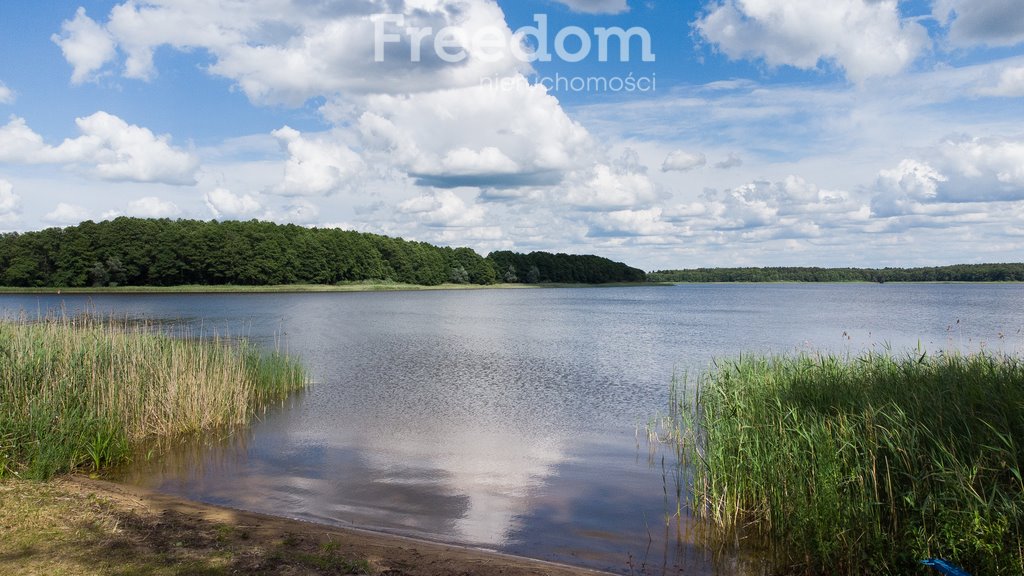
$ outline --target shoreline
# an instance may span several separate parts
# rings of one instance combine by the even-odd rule
[[[259,286],[223,285],[205,286],[197,285],[175,286],[68,287],[0,287],[0,296],[7,295],[111,295],[190,294],[203,295],[226,294],[238,295],[251,294],[293,294],[391,292],[448,291],[509,290],[525,290],[634,287],[643,288],[700,286],[811,285],[881,285],[885,284],[902,285],[1019,285],[1024,283],[1019,281],[913,281],[880,283],[865,281],[824,281],[818,282],[781,280],[757,282],[653,282],[631,283],[581,284],[549,283],[537,284],[504,283],[488,285],[444,284],[434,286],[393,283],[365,283],[337,285],[281,285]]]
[[[163,287],[157,286],[89,287],[34,287],[30,288],[8,287],[0,287],[0,295],[36,295],[149,294],[249,294],[322,293],[383,292],[505,290],[563,289],[570,288],[660,287],[672,286],[672,283],[631,283],[575,284],[550,283],[538,284],[496,284],[490,285],[444,284],[433,286],[393,283],[359,283],[338,285],[288,285],[254,286],[225,285],[207,286],[192,285]]]
[[[29,573],[103,574],[120,567],[120,557],[129,569],[149,573],[177,573],[186,568],[204,573],[231,573],[276,574],[283,570],[291,574],[368,574],[394,576],[442,576],[459,573],[486,576],[597,576],[609,573],[484,550],[350,528],[342,528],[196,502],[129,485],[74,475],[39,483],[16,480],[0,481],[0,501],[7,512],[0,512],[0,524],[10,535],[7,543],[0,543],[0,572],[6,567],[29,567]],[[64,510],[50,513],[57,521],[36,517],[19,522],[3,516],[19,514],[19,503],[28,509],[23,515],[46,515],[48,506],[71,507],[86,519]],[[68,523],[66,543],[59,536],[62,522]]]

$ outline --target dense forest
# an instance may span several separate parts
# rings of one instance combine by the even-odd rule
[[[527,255],[501,251],[485,258],[468,248],[442,247],[385,236],[333,229],[319,229],[257,221],[239,222],[122,218],[98,223],[87,221],[72,227],[0,235],[0,285],[24,287],[331,284],[377,280],[432,286],[447,283],[467,284],[570,282],[581,283],[633,282],[645,280],[645,272],[605,258],[536,252]]]
[[[502,282],[542,283],[546,282],[563,283],[599,283],[622,282],[646,282],[646,275],[644,271],[613,262],[597,256],[570,256],[540,252],[525,254],[502,251],[491,253],[486,259],[492,263]]]
[[[1024,281],[1024,264],[976,264],[918,268],[895,268],[873,269],[792,267],[756,268],[713,268],[660,271],[649,274],[647,279],[652,282],[700,283],[715,282],[991,282]]]

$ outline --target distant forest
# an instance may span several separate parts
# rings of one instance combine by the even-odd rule
[[[658,271],[648,274],[648,281],[655,282],[697,283],[733,282],[737,283],[756,282],[1012,282],[1024,282],[1024,264],[990,264],[960,265],[920,268],[895,268],[873,269],[792,267],[756,268],[724,268]]]
[[[645,281],[645,272],[605,258],[561,254],[496,252],[485,258],[468,248],[450,248],[378,235],[333,229],[319,229],[257,221],[240,222],[123,218],[98,223],[87,221],[72,227],[0,235],[0,284],[12,287],[55,287],[326,284],[379,280],[432,286],[447,283],[600,283]]]

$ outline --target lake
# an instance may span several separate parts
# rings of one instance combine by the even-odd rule
[[[706,552],[666,526],[666,516],[676,508],[671,456],[650,452],[644,430],[647,420],[665,410],[672,376],[693,378],[714,359],[739,355],[823,351],[852,355],[867,350],[995,350],[1020,354],[1024,348],[1024,286],[996,284],[772,284],[576,289],[282,294],[34,296],[0,296],[0,308],[7,316],[56,310],[85,311],[183,325],[207,335],[242,337],[301,356],[315,383],[284,406],[273,408],[245,433],[226,438],[210,437],[148,460],[141,458],[121,474],[123,481],[201,501],[323,523],[388,532],[627,573],[631,570],[713,572]]]

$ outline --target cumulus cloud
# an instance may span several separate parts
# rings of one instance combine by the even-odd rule
[[[558,2],[567,6],[571,9],[577,12],[596,14],[616,14],[629,11],[629,7],[626,0],[557,0]]]
[[[354,189],[367,190],[369,181],[412,182],[424,188],[436,206],[420,213],[436,222],[461,199],[438,192],[466,187],[482,189],[480,198],[519,202],[528,197],[556,198],[558,203],[587,210],[644,208],[658,196],[647,173],[625,169],[605,157],[604,150],[543,86],[531,85],[526,75],[533,70],[505,49],[516,42],[497,3],[490,0],[426,0],[411,2],[364,0],[336,6],[310,2],[298,11],[290,0],[225,0],[198,4],[184,0],[118,3],[105,21],[96,25],[83,14],[65,27],[98,25],[117,47],[103,62],[81,66],[83,77],[123,61],[123,75],[146,80],[157,74],[153,58],[156,49],[204,50],[212,60],[206,71],[232,80],[256,104],[300,105],[312,98],[322,99],[321,116],[335,127],[320,133],[301,132],[286,126],[272,133],[286,153],[280,181],[263,191],[294,197],[325,196]],[[454,64],[437,57],[427,38],[422,46],[411,46],[406,28],[456,26],[467,34],[457,42],[469,58]],[[204,195],[206,206],[213,214],[256,213],[255,198],[246,206],[242,199],[224,191]],[[629,9],[625,0],[569,1],[575,11],[614,13]],[[473,40],[475,33],[495,32],[504,47],[493,54]],[[483,209],[468,206],[459,224],[468,228]],[[389,39],[375,55],[375,35],[382,30]],[[480,79],[508,80],[491,87]],[[407,211],[423,207],[414,202],[402,206]],[[419,62],[409,59],[421,47]],[[402,18],[383,17],[384,13],[398,13]],[[22,142],[36,135],[21,134]]]
[[[13,184],[0,178],[0,222],[11,222],[19,219],[21,210],[21,197],[14,192]]]
[[[14,163],[25,162],[45,162],[52,152],[46,153],[47,148],[42,137],[30,129],[24,119],[17,117],[12,117],[6,125],[0,127],[0,162],[10,162]]]
[[[949,40],[956,45],[966,46],[970,45],[1011,46],[1024,42],[1024,15],[1018,0],[935,0],[933,7],[933,14],[940,22],[949,27]]]
[[[74,161],[95,163],[94,171],[101,179],[116,181],[152,182],[182,185],[195,184],[199,161],[193,154],[171,147],[169,135],[156,136],[148,129],[130,124],[117,117],[100,111],[90,116],[76,119],[76,124],[84,136],[74,140],[67,140],[58,147],[58,155],[65,153]]]
[[[872,201],[873,214],[880,217],[915,215],[924,216],[961,215],[978,209],[969,205],[987,204],[986,211],[1001,210],[992,207],[999,203],[1009,204],[1024,201],[1024,140],[990,137],[985,138],[961,136],[946,139],[924,153],[926,160],[905,159],[895,168],[881,171],[874,185],[875,195]]]
[[[100,28],[115,41],[117,50],[104,53],[110,63],[124,55],[124,76],[147,79],[157,73],[152,56],[157,48],[204,49],[213,60],[206,70],[234,81],[253,103],[299,106],[311,98],[323,98],[320,113],[337,128],[321,134],[304,134],[287,127],[273,133],[288,151],[282,181],[271,190],[285,195],[325,195],[340,190],[369,165],[377,173],[411,177],[420,186],[436,188],[478,187],[496,189],[559,184],[569,172],[592,166],[601,154],[584,128],[572,120],[543,86],[531,85],[526,75],[533,69],[515,55],[518,45],[499,5],[491,0],[426,0],[407,3],[371,0],[333,5],[306,2],[300,11],[288,0],[224,0],[199,4],[184,0],[118,3]],[[435,53],[430,36],[414,46],[407,29],[428,26],[437,32],[448,25],[466,33],[454,43],[466,59],[451,64]],[[618,10],[625,2],[574,2],[576,8],[589,11]],[[100,26],[82,14],[66,24],[67,28]],[[104,63],[76,66],[83,76],[101,68]],[[482,79],[508,80],[499,86],[488,86]]]
[[[870,216],[870,207],[847,191],[823,189],[799,176],[789,175],[781,182],[772,184],[774,194],[780,205],[779,214],[783,216],[798,215],[806,215],[814,219],[817,223],[835,227],[847,224],[866,221]]]
[[[128,216],[143,218],[167,218],[177,216],[180,212],[179,208],[172,202],[163,200],[157,197],[150,197],[142,198],[129,202],[126,212]]]
[[[359,128],[364,146],[376,161],[394,165],[425,185],[442,188],[469,186],[499,188],[558,183],[565,172],[591,161],[595,148],[588,132],[579,124],[568,117],[555,98],[549,95],[542,86],[531,86],[524,79],[509,90],[499,90],[484,86],[439,91],[402,96],[378,95],[367,100],[367,111],[359,118]]]
[[[169,136],[156,136],[148,129],[130,124],[117,117],[104,112],[97,112],[91,116],[75,119],[81,136],[65,140],[57,146],[48,146],[40,135],[31,130],[23,118],[14,117],[0,129],[0,161],[35,164],[62,164],[76,166],[100,179],[112,181],[154,182],[176,185],[190,185],[195,183],[199,162],[194,154],[172,147]]]
[[[755,181],[724,191],[706,190],[700,201],[668,207],[616,210],[589,216],[589,237],[627,241],[633,244],[662,245],[726,242],[754,243],[781,240],[811,240],[825,238],[827,230],[846,231],[853,227],[864,228],[870,223],[871,213],[867,203],[846,191],[823,189],[799,176],[791,175],[779,182]]]
[[[287,150],[289,157],[284,168],[284,177],[274,190],[282,194],[298,196],[307,195],[325,195],[351,187],[353,177],[364,169],[363,159],[337,138],[328,133],[324,134],[305,136],[295,129],[286,126],[271,133]]]
[[[156,74],[152,55],[161,45],[181,49],[205,49],[214,60],[207,71],[234,81],[253,102],[298,105],[312,97],[344,93],[351,94],[411,92],[478,84],[481,78],[527,70],[529,66],[512,56],[512,34],[497,3],[483,0],[434,0],[400,3],[377,0],[329,4],[306,2],[301,10],[289,0],[231,0],[197,3],[187,0],[154,0],[117,4],[102,27],[81,13],[65,24],[65,55],[75,68],[75,78],[83,78],[118,57],[114,45],[125,55],[124,75],[147,80]],[[414,45],[407,28],[429,28],[435,31],[454,26],[466,33],[449,53],[466,55],[462,61],[448,62],[435,51],[433,35]],[[502,48],[491,48],[486,36]]]
[[[897,0],[793,0],[786,2],[771,0],[716,0],[693,25],[700,35],[732,59],[761,59],[771,66],[789,66],[809,70],[818,68],[822,62],[828,62],[842,69],[850,80],[859,83],[873,77],[892,76],[905,70],[931,43],[926,29],[917,22],[901,19]]]
[[[739,230],[768,226],[776,222],[779,210],[776,198],[771,194],[775,191],[770,183],[750,183],[728,191],[720,202],[716,203],[713,210],[713,214],[718,217],[715,228]]]
[[[671,171],[684,172],[689,171],[706,165],[707,161],[706,156],[702,153],[694,153],[681,150],[675,150],[667,156],[662,166],[662,172],[673,172]]]
[[[678,231],[675,225],[663,218],[663,209],[655,207],[644,210],[620,210],[597,215],[592,219],[589,236],[614,236],[618,237],[643,236],[671,236]]]
[[[485,220],[485,211],[483,207],[475,204],[470,206],[460,197],[450,190],[441,189],[407,200],[399,204],[397,208],[399,213],[412,218],[421,224],[433,227],[473,227],[480,226]]]
[[[937,160],[947,177],[941,189],[943,199],[952,201],[1007,200],[1024,200],[1024,140],[991,137],[983,138],[963,136],[944,140],[937,148]]]
[[[80,206],[61,202],[52,211],[44,215],[43,219],[49,223],[58,224],[77,224],[91,218],[89,211],[85,208]]]
[[[224,188],[218,188],[205,194],[204,199],[206,205],[216,219],[233,218],[242,219],[254,216],[262,210],[262,206],[256,198],[249,194],[236,194]]]
[[[87,15],[84,7],[79,7],[74,18],[63,23],[60,34],[54,34],[50,39],[61,48],[66,59],[73,69],[71,80],[76,85],[91,79],[106,63],[116,56],[116,45],[112,36],[101,26]]]
[[[639,164],[638,154],[632,150],[626,150],[617,161],[610,163],[598,163],[588,169],[575,172],[569,176],[565,192],[558,191],[554,192],[558,201],[583,210],[620,210],[644,208],[660,197],[656,187],[647,174],[646,168]]]
[[[519,165],[496,147],[488,146],[478,151],[463,147],[451,150],[447,153],[441,163],[445,173],[458,177],[485,174],[501,175],[506,174],[513,174],[519,171]]]
[[[761,228],[769,228],[768,236],[773,238],[817,236],[822,229],[848,226],[853,223],[867,221],[871,215],[868,206],[847,192],[839,190],[825,190],[799,176],[791,175],[778,182],[754,181],[721,193],[708,190],[702,203],[682,208],[683,214],[673,214],[676,220],[687,222],[699,229],[743,232]]]
[[[4,83],[0,82],[0,104],[13,104],[15,100],[15,95],[13,91],[7,87]]]
[[[880,171],[875,187],[878,194],[872,199],[872,211],[875,216],[886,217],[918,212],[920,206],[937,198],[940,184],[949,179],[929,164],[910,159],[904,159],[896,168]]]

